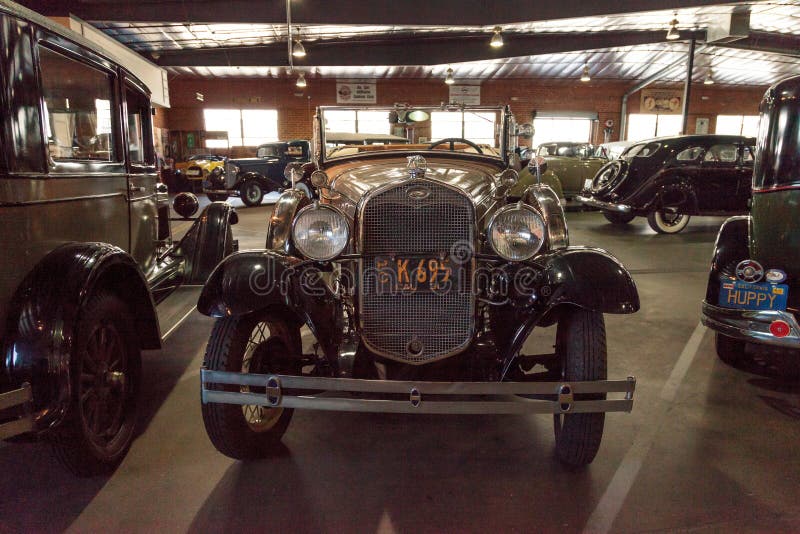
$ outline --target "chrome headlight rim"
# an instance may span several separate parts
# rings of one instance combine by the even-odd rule
[[[548,237],[548,230],[546,221],[543,214],[534,207],[527,204],[517,203],[513,203],[505,206],[497,210],[491,217],[486,228],[486,237],[492,250],[501,258],[510,262],[519,262],[526,261],[532,258],[541,251]],[[525,257],[515,258],[509,257],[500,252],[495,245],[492,235],[492,230],[498,218],[505,213],[516,210],[523,211],[527,211],[538,217],[542,224],[543,232],[541,241],[534,251]]]
[[[292,243],[303,256],[314,261],[323,262],[330,261],[341,255],[347,248],[350,241],[351,231],[347,218],[341,210],[329,204],[320,204],[315,202],[300,209],[295,216],[292,222],[291,231]],[[329,210],[341,217],[346,233],[343,246],[333,254],[325,257],[315,257],[310,255],[298,245],[298,241],[296,238],[296,231],[297,223],[304,214],[316,210]]]

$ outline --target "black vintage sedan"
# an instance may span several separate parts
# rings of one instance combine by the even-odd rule
[[[753,168],[754,138],[726,135],[688,135],[647,140],[631,145],[619,158],[602,167],[591,182],[587,181],[584,191],[576,198],[584,204],[602,209],[606,219],[615,224],[627,224],[636,216],[645,216],[652,229],[659,233],[677,233],[685,228],[691,215],[715,215],[745,213],[750,195],[750,184]]]

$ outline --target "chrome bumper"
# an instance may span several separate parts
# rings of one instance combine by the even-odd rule
[[[330,378],[236,373],[201,369],[201,402],[334,411],[436,414],[515,414],[548,413],[631,412],[636,379],[575,382],[423,382]],[[595,393],[615,393],[624,394],[622,399],[608,400],[575,400],[574,395]],[[243,386],[263,388],[265,392],[224,391],[207,388],[210,384]],[[523,398],[518,395],[552,395],[552,400]]]
[[[31,408],[32,406],[32,393],[30,385],[25,382],[21,388],[0,394],[0,411],[17,406],[24,406],[24,415],[10,421],[0,424],[0,439],[5,439],[34,430],[34,420]]]
[[[585,205],[609,211],[615,212],[628,213],[632,211],[632,207],[628,205],[606,202],[595,199],[595,198],[582,195],[577,195],[575,199]]]
[[[702,305],[702,323],[708,327],[730,337],[744,341],[786,348],[796,349],[800,348],[800,326],[792,313],[784,311],[750,310],[731,309],[712,305],[704,301]],[[770,324],[778,319],[784,321],[791,327],[788,335],[784,337],[776,337],[770,333]]]

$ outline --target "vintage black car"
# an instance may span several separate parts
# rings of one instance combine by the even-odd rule
[[[330,410],[417,413],[554,413],[557,457],[571,465],[591,463],[600,445],[606,411],[630,411],[635,380],[631,377],[607,381],[604,313],[634,313],[640,306],[634,281],[620,262],[603,250],[569,244],[564,214],[556,195],[547,186],[534,184],[516,199],[507,194],[517,181],[516,127],[508,108],[452,107],[451,113],[494,117],[497,135],[490,149],[466,138],[446,138],[427,143],[376,145],[343,157],[325,157],[325,107],[316,114],[314,163],[305,170],[320,199],[313,201],[296,189],[284,191],[269,220],[265,249],[234,254],[217,267],[203,290],[197,310],[217,319],[207,347],[202,374],[202,414],[210,440],[223,453],[239,460],[264,456],[276,449],[295,408]],[[523,345],[534,328],[552,325],[552,339],[535,354],[522,354]],[[300,329],[306,324],[316,338],[317,350],[304,353]],[[612,391],[621,398],[606,400]]]
[[[192,310],[197,293],[218,261],[235,249],[230,226],[236,215],[227,203],[212,203],[179,242],[172,242],[166,192],[157,183],[149,93],[138,79],[97,51],[87,40],[28,10],[4,1],[0,2],[0,185],[0,241],[4,245],[0,274],[0,439],[24,434],[49,440],[57,457],[76,474],[89,475],[111,469],[122,459],[131,444],[137,419],[138,394],[142,380],[140,350],[160,348],[162,339]],[[176,198],[176,208],[188,216],[198,200],[186,192]]]
[[[283,174],[288,163],[304,163],[310,160],[309,142],[304,140],[293,140],[293,141],[262,144],[258,147],[255,158],[226,159],[224,167],[213,169],[204,183],[204,191],[212,201],[223,201],[232,195],[238,195],[246,206],[257,206],[261,203],[265,194],[274,191],[281,191],[293,185]],[[294,185],[310,196],[310,190],[305,182]]]
[[[732,217],[725,222],[717,237],[702,314],[703,323],[716,331],[716,350],[722,360],[731,364],[742,363],[746,350],[766,355],[767,372],[800,377],[800,327],[797,322],[800,311],[800,217],[797,209],[800,199],[800,77],[793,77],[773,86],[764,94],[760,109],[761,117],[752,183],[752,204],[750,216]]]
[[[646,217],[651,228],[658,233],[678,233],[686,227],[691,215],[719,215],[745,213],[750,195],[750,182],[753,166],[754,139],[740,136],[712,135],[690,135],[652,139],[639,142],[626,149],[618,158],[602,167],[577,199],[586,205],[602,209],[606,219],[615,224],[626,224],[638,216]]]

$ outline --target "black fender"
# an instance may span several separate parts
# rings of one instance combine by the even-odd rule
[[[719,297],[719,285],[720,275],[724,273],[729,276],[734,276],[734,270],[730,268],[742,260],[749,258],[749,228],[751,220],[751,216],[735,216],[727,219],[720,228],[715,243],[710,269],[706,295],[706,301],[711,304],[717,305]]]
[[[656,187],[653,197],[653,201],[649,203],[647,207],[650,211],[664,207],[672,207],[679,208],[680,213],[694,214],[698,212],[698,200],[694,188],[689,180],[679,177],[673,181],[661,184]]]
[[[234,251],[236,247],[233,237],[231,225],[238,222],[238,216],[233,207],[224,202],[214,202],[205,208],[175,249],[176,254],[185,257],[184,278],[186,283],[200,285],[204,284],[213,270],[222,259]]]
[[[265,194],[279,189],[279,185],[268,177],[256,171],[250,171],[239,174],[235,188],[240,189],[247,182],[253,180],[257,181],[261,186]]]
[[[504,360],[509,364],[519,353],[526,338],[536,326],[552,324],[562,306],[576,306],[601,313],[628,314],[638,311],[640,304],[637,288],[630,274],[619,260],[603,249],[578,246],[573,246],[554,251],[535,258],[529,265],[537,273],[534,277],[537,290],[514,298],[514,306],[509,305],[493,319],[492,325],[499,348],[504,355]]]
[[[272,214],[268,222],[265,248],[269,250],[279,250],[287,253],[291,253],[291,238],[290,240],[292,226],[296,213],[303,207],[309,204],[310,200],[301,192],[295,189],[288,189],[282,193],[273,208]]]
[[[218,265],[204,286],[198,301],[198,311],[210,317],[240,316],[259,311],[270,311],[298,324],[306,323],[316,337],[326,355],[335,363],[342,330],[343,320],[340,302],[321,277],[319,269],[310,263],[279,251],[264,250],[236,253],[228,257]]]
[[[36,415],[36,430],[43,430],[59,423],[68,409],[71,394],[70,365],[75,332],[83,307],[94,293],[101,289],[111,290],[127,303],[135,320],[137,337],[141,348],[155,349],[160,347],[160,331],[154,303],[144,276],[133,258],[125,251],[115,246],[102,243],[70,243],[57,248],[43,258],[22,282],[11,301],[4,335],[3,358],[1,362],[3,389],[9,386],[15,388],[24,382],[31,384]]]

